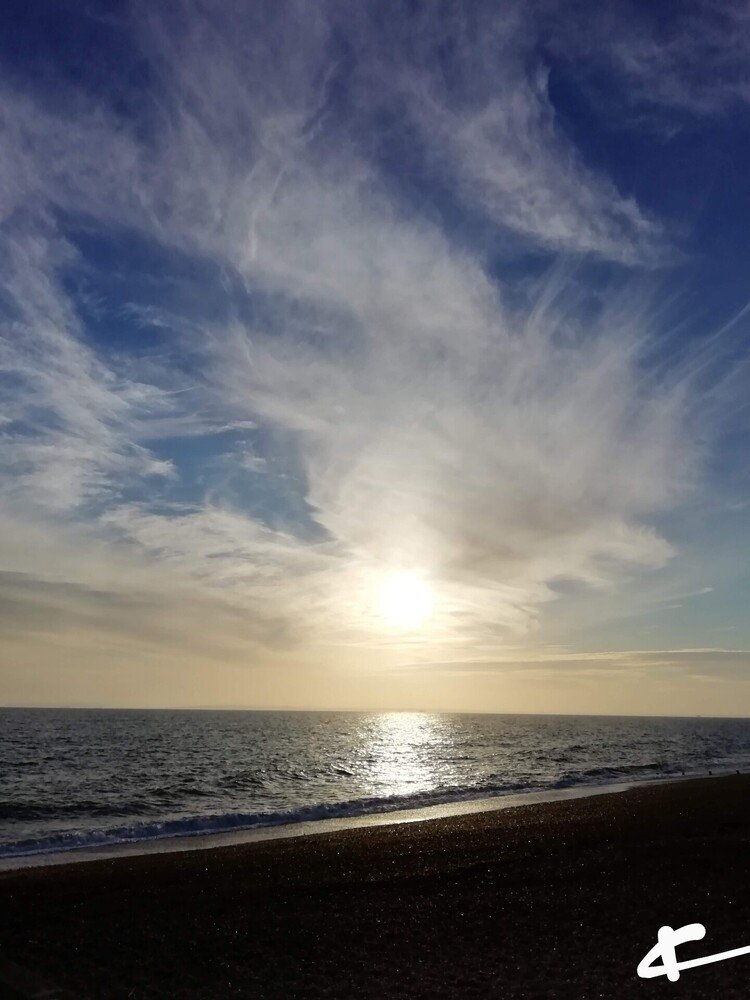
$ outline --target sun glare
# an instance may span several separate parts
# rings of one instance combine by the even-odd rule
[[[416,572],[401,571],[392,573],[383,581],[378,593],[378,610],[385,622],[391,627],[396,629],[409,630],[418,628],[428,619],[432,612],[434,603],[433,591],[429,584]]]

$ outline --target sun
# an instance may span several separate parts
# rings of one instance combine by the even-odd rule
[[[434,603],[434,591],[418,572],[410,571],[397,571],[389,574],[379,588],[377,606],[380,614],[389,627],[401,630],[411,630],[419,628],[432,614]]]

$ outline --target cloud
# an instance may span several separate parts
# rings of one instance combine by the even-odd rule
[[[9,225],[2,243],[3,287],[6,309],[0,344],[0,363],[6,382],[7,429],[0,439],[0,457],[7,475],[5,495],[12,501],[65,511],[113,491],[120,480],[129,475],[162,477],[171,475],[170,463],[158,460],[129,438],[128,423],[169,409],[168,399],[158,387],[119,378],[83,344],[83,328],[57,278],[57,270],[72,259],[72,248],[56,234],[38,228],[20,231]]]
[[[282,646],[298,641],[285,616],[257,613],[250,617],[236,601],[175,583],[166,590],[132,588],[129,580],[109,590],[73,581],[13,572],[0,572],[0,637],[10,641],[48,641],[66,644],[78,642],[83,647],[120,648],[134,642],[134,625],[137,621],[137,646],[143,652],[200,653],[213,660],[232,661],[251,652]],[[199,622],[211,621],[211,628],[202,628]]]
[[[392,66],[384,78],[397,80],[396,99],[404,105],[430,165],[473,211],[545,248],[592,255],[632,265],[652,266],[667,263],[674,254],[661,224],[641,209],[633,198],[621,195],[611,180],[588,167],[560,125],[548,89],[549,70],[535,47],[538,42],[530,5],[509,5],[499,19],[484,5],[469,9],[463,4],[444,20],[445,34],[430,38],[431,46],[419,52],[416,64]],[[436,72],[437,53],[447,49],[451,55],[441,61],[441,72]]]
[[[235,326],[212,336],[217,389],[239,409],[297,439],[314,520],[361,562],[427,567],[458,607],[482,605],[479,619],[511,621],[523,630],[533,619],[533,606],[552,598],[550,583],[563,576],[602,585],[621,564],[662,566],[672,553],[669,544],[647,525],[649,518],[671,507],[694,479],[696,456],[688,431],[695,416],[681,381],[643,382],[641,371],[645,308],[624,295],[593,311],[566,280],[556,296],[553,279],[523,310],[509,310],[474,261],[454,252],[437,231],[393,218],[340,189],[340,220],[320,197],[302,200],[322,213],[297,252],[307,298],[319,287],[322,305],[346,311],[321,339],[303,337],[295,324],[279,322],[272,332]],[[321,246],[335,221],[337,252],[347,265],[339,287]],[[466,627],[481,628],[476,617]]]
[[[548,9],[547,44],[566,62],[575,61],[577,71],[598,92],[615,90],[620,102],[640,110],[639,120],[642,124],[644,109],[672,109],[690,116],[704,117],[729,113],[747,104],[750,99],[750,6],[746,0],[689,0],[673,7],[666,19],[659,8],[634,3],[555,5]]]
[[[542,248],[595,255],[631,264],[655,265],[670,258],[669,241],[659,223],[587,165],[559,125],[548,93],[546,69],[534,46],[538,29],[530,6],[514,3],[499,18],[493,6],[446,3],[439,18],[432,9],[415,17],[408,7],[395,4],[387,23],[341,4],[302,5],[293,1],[264,8],[223,4],[221,17],[213,4],[183,2],[179,19],[152,7],[138,7],[133,26],[158,92],[137,124],[84,92],[69,93],[66,108],[49,109],[27,94],[5,87],[3,118],[8,141],[4,170],[6,214],[35,197],[100,219],[145,229],[157,238],[227,258],[246,271],[256,252],[258,223],[269,213],[280,185],[295,169],[309,177],[330,166],[332,141],[342,168],[369,181],[366,164],[392,157],[412,158],[480,216]],[[383,116],[396,123],[384,131]]]
[[[4,460],[13,480],[5,502],[65,531],[82,520],[89,546],[105,545],[199,595],[191,608],[209,607],[216,636],[238,609],[259,627],[247,630],[248,642],[350,644],[383,639],[370,607],[379,578],[392,569],[419,567],[435,582],[440,613],[427,642],[472,646],[530,632],[561,578],[606,588],[624,573],[664,566],[673,548],[653,524],[696,483],[701,455],[693,437],[703,401],[690,393],[689,365],[656,375],[647,364],[656,335],[641,277],[588,281],[570,254],[640,266],[662,261],[668,241],[660,225],[586,163],[557,122],[526,6],[487,21],[449,3],[443,12],[455,43],[449,55],[431,19],[407,25],[401,6],[383,31],[346,5],[224,5],[180,4],[178,15],[158,6],[135,6],[131,29],[148,68],[149,94],[126,112],[83,90],[66,90],[64,108],[33,92],[5,86],[5,262],[7,399],[14,430],[2,425]],[[209,270],[223,283],[225,308],[197,319],[187,296],[161,311],[136,300],[122,303],[123,312],[168,329],[179,372],[134,349],[126,359],[89,335],[80,298],[65,277],[77,268],[76,226],[120,242],[132,239],[201,264],[195,299]],[[218,478],[177,502],[167,489],[179,476],[176,458],[159,457],[158,436],[186,438],[228,430],[251,432],[297,473],[299,522],[281,531],[245,490],[240,500]],[[507,253],[562,253],[538,282],[502,280],[485,255],[485,235],[470,239],[472,227],[504,241]],[[105,586],[70,573],[55,606],[76,622]],[[432,209],[409,195],[407,180],[391,161],[412,139],[420,183],[432,192]],[[248,448],[237,472],[264,470],[264,490],[290,475]],[[107,603],[113,626],[136,611],[125,584]],[[455,205],[471,208],[466,229],[450,224]],[[35,607],[53,601],[48,587],[36,586]],[[374,127],[385,116],[397,116],[392,130]]]
[[[664,677],[673,680],[689,680],[708,683],[750,682],[750,650],[714,648],[657,650],[627,650],[592,652],[554,652],[546,653],[543,649],[531,655],[511,649],[506,652],[503,659],[467,660],[420,663],[399,668],[394,673],[407,675],[413,671],[462,675],[522,674],[525,678],[557,682],[573,679],[594,681],[622,677],[632,680],[642,677],[650,682]]]

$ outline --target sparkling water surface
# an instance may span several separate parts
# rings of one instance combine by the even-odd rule
[[[395,713],[65,710],[0,709],[0,856],[225,830],[386,811],[472,798],[689,773],[705,773],[710,769],[750,767],[750,720]]]

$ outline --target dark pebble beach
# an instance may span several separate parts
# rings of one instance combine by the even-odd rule
[[[185,998],[426,998],[561,998],[735,998],[750,993],[750,955],[683,972],[678,982],[638,979],[635,967],[654,943],[660,925],[706,924],[706,939],[680,947],[679,960],[750,945],[750,776],[731,776],[644,786],[618,793],[419,822],[259,842],[230,847],[68,864],[0,874],[0,996],[11,998]]]

